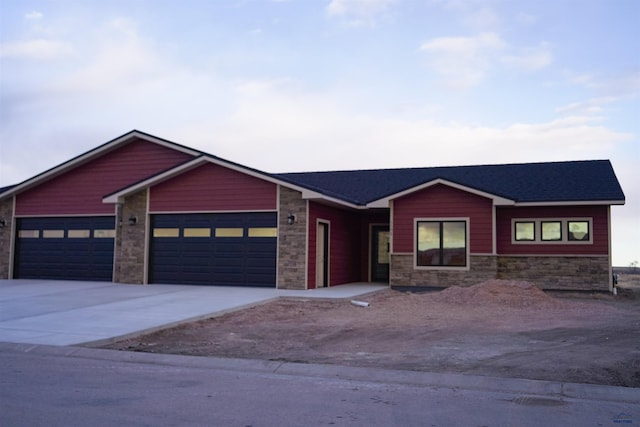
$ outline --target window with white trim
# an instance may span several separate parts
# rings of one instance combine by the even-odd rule
[[[467,220],[418,220],[416,224],[416,267],[467,267]]]
[[[592,244],[592,218],[523,218],[521,219],[512,219],[512,243],[517,244]]]

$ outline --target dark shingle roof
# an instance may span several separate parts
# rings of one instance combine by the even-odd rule
[[[569,202],[592,201],[624,201],[624,195],[609,160],[582,161],[512,164],[471,166],[364,170],[273,174],[278,178],[316,191],[322,194],[356,204],[361,205],[380,199],[437,179],[443,179],[467,187],[519,202]]]
[[[0,194],[4,193],[4,192],[9,190],[14,187],[16,186],[14,185],[9,185],[11,186],[0,187]]]

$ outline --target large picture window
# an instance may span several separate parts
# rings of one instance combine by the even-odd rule
[[[416,238],[417,246],[417,266],[430,267],[466,267],[467,263],[467,221],[454,220],[450,221],[417,221],[417,234]]]

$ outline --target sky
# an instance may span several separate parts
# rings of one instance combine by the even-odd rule
[[[626,205],[612,207],[612,248],[614,265],[627,266],[640,256],[640,0],[266,0],[3,0],[0,10],[0,187],[17,183],[135,129],[268,172],[417,167],[602,159],[610,159],[626,196]]]

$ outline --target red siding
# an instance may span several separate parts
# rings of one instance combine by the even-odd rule
[[[102,197],[184,161],[192,156],[175,150],[142,140],[136,140],[130,143],[47,181],[18,195],[16,202],[16,215],[69,215],[114,214],[114,205],[102,203]]]
[[[218,165],[206,164],[152,187],[150,193],[150,211],[155,212],[219,211],[266,210],[275,210],[277,206],[277,185]]]
[[[316,243],[317,223],[318,219],[329,221],[329,260],[329,286],[341,284],[356,282],[361,280],[361,248],[362,238],[359,215],[354,213],[311,202],[309,208],[309,226],[308,277],[309,289],[316,287]]]
[[[393,203],[393,252],[413,253],[414,247],[414,218],[457,218],[466,217],[470,218],[470,253],[492,253],[492,200],[443,185],[436,185],[397,199]]]
[[[608,224],[608,206],[566,206],[564,207],[499,207],[496,212],[497,234],[497,250],[500,255],[522,254],[531,255],[604,255],[608,254],[609,239]],[[512,218],[528,218],[532,219],[553,218],[592,218],[593,229],[592,233],[592,244],[569,244],[565,245],[559,244],[512,244]]]

